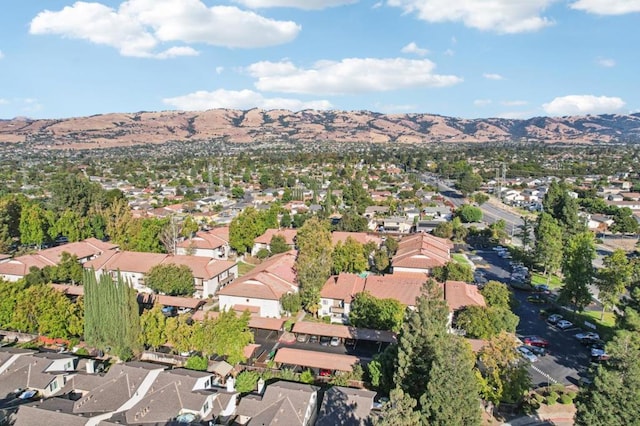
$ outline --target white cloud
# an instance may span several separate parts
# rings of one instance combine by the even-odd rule
[[[512,100],[510,101],[502,101],[501,104],[505,106],[523,106],[528,104],[528,102],[527,101],[519,100]]]
[[[444,55],[447,56],[453,56],[455,55],[455,51],[451,49],[448,49],[444,51]]]
[[[410,42],[410,43],[403,47],[401,50],[402,53],[407,53],[414,54],[419,56],[423,56],[429,53],[428,49],[418,47],[418,45],[414,42]]]
[[[42,110],[43,106],[37,99],[31,98],[22,98],[24,99],[20,99],[21,103],[23,104],[22,111],[28,113],[33,113]]]
[[[0,59],[3,59],[4,58],[4,54],[0,49]]]
[[[486,1],[470,0],[388,0],[388,5],[402,8],[407,13],[415,13],[419,19],[429,22],[462,22],[465,26],[486,31],[494,31],[500,33],[515,33],[535,31],[552,24],[551,20],[541,14],[546,8],[556,0],[490,0]]]
[[[234,1],[247,7],[256,9],[259,8],[282,7],[287,7],[308,10],[318,10],[326,8],[351,4],[355,3],[359,0],[234,0]]]
[[[537,113],[530,111],[505,111],[507,112],[502,112],[497,115],[498,118],[511,119],[525,119],[533,116]]]
[[[289,42],[297,36],[300,30],[300,26],[290,21],[277,21],[263,17],[255,13],[228,6],[216,6],[208,7],[200,0],[129,0],[122,3],[117,10],[100,3],[79,1],[58,11],[43,10],[30,23],[30,34],[54,34],[70,38],[86,40],[96,44],[114,47],[124,56],[157,58],[161,59],[178,56],[192,56],[197,53],[194,48],[182,46],[169,48],[159,53],[157,49],[163,43],[203,43],[218,46],[245,48],[270,46]]]
[[[476,99],[478,100],[474,100],[473,104],[476,106],[483,107],[491,104],[492,102],[492,100],[488,99]]]
[[[1,98],[0,99],[0,105],[5,105],[9,104],[9,101],[7,99]]]
[[[597,62],[601,67],[610,68],[615,66],[616,65],[616,61],[614,59],[608,58],[598,58]]]
[[[619,97],[596,96],[590,95],[571,95],[567,96],[554,98],[551,102],[543,104],[543,109],[547,114],[555,116],[575,115],[598,114],[611,113],[619,111],[625,106],[625,102]]]
[[[220,74],[224,71],[224,67],[223,66],[219,66],[215,68],[215,73],[219,75]]]
[[[381,1],[379,1],[375,3],[372,7],[372,9],[377,9],[383,6],[385,4]]]
[[[232,91],[220,89],[213,91],[199,91],[182,96],[163,99],[163,103],[174,107],[181,110],[203,110],[219,108],[245,109],[258,108],[267,110],[276,109],[285,109],[296,111],[307,109],[326,110],[332,107],[331,103],[327,100],[302,101],[297,99],[287,98],[265,98],[262,94],[250,90]]]
[[[570,5],[571,9],[579,10],[594,14],[603,15],[619,15],[640,12],[640,1],[636,0],[578,0]]]
[[[483,76],[485,79],[494,80],[503,80],[504,78],[502,75],[494,73],[484,73]]]
[[[415,60],[400,58],[379,59],[369,58],[347,58],[338,62],[325,60],[315,63],[313,68],[307,69],[299,68],[289,61],[273,62],[260,62],[252,64],[247,69],[250,75],[258,79],[255,85],[258,90],[288,93],[323,94],[339,94],[389,91],[398,89],[422,87],[442,87],[454,85],[463,82],[462,78],[452,75],[444,75],[434,74],[435,64],[427,59]]]

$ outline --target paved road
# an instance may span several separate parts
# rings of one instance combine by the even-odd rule
[[[527,302],[526,297],[531,293],[514,290],[514,294],[520,305],[514,311],[521,319],[516,331],[518,336],[536,335],[546,339],[550,342],[549,354],[541,358],[531,366],[530,371],[534,386],[544,386],[556,382],[567,384],[578,384],[580,374],[587,370],[589,363],[589,354],[587,348],[583,347],[573,335],[581,331],[577,329],[561,331],[546,323],[540,316],[540,310],[546,306]],[[509,261],[500,257],[492,250],[477,251],[477,255],[483,258],[488,266],[483,269],[488,280],[496,280],[507,283],[510,275]]]

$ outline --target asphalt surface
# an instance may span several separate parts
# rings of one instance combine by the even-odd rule
[[[589,352],[588,348],[581,345],[574,335],[582,331],[577,328],[562,331],[547,323],[540,315],[540,310],[549,306],[545,304],[533,304],[525,299],[532,293],[519,290],[513,290],[515,298],[519,301],[519,305],[513,312],[521,318],[515,334],[521,337],[535,335],[543,338],[549,341],[548,354],[538,359],[529,369],[534,387],[539,386],[545,386],[555,383],[572,384],[577,385],[581,376],[587,369],[590,363]],[[510,273],[509,261],[500,257],[492,250],[476,251],[476,254],[484,259],[481,265],[487,279],[500,281],[508,284]]]

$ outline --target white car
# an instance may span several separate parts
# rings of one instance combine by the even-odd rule
[[[567,320],[562,319],[564,320],[560,320],[556,323],[556,327],[562,330],[566,330],[571,328],[573,327],[573,323]]]
[[[340,344],[340,338],[338,337],[332,337],[330,342],[330,346],[339,346]]]
[[[520,354],[526,359],[530,362],[536,362],[539,358],[534,354],[527,348],[523,346],[519,346],[517,349]]]
[[[555,324],[564,318],[560,315],[556,314],[552,314],[547,318],[547,322],[551,324]]]
[[[594,332],[582,332],[584,333],[579,333],[574,336],[576,339],[581,340],[585,339],[590,340],[599,340],[600,338],[599,334]]]

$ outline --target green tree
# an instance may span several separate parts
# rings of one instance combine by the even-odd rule
[[[63,251],[58,264],[54,269],[53,273],[55,282],[70,282],[73,284],[80,283],[83,276],[83,268],[76,255],[72,255],[65,251]]]
[[[106,235],[111,239],[111,241],[121,245],[126,245],[128,242],[128,229],[133,219],[130,208],[127,201],[124,199],[116,199],[107,207],[103,210],[101,210],[101,214],[104,219]]]
[[[233,365],[246,360],[244,353],[244,348],[249,344],[254,342],[254,338],[253,334],[249,329],[250,313],[246,311],[238,317],[234,311],[221,312],[219,316],[215,321],[213,325],[213,332],[210,336],[215,353],[226,357],[227,362]]]
[[[398,345],[389,345],[384,351],[375,355],[370,363],[367,365],[369,378],[372,385],[385,394],[391,391],[394,385],[394,378],[395,366],[398,350]]]
[[[562,270],[565,277],[564,284],[559,293],[559,300],[562,304],[568,302],[574,305],[575,309],[581,310],[591,302],[591,295],[589,287],[594,281],[595,272],[593,266],[593,260],[596,256],[594,239],[592,233],[588,231],[576,235],[570,238],[566,247],[562,265]]]
[[[301,294],[304,308],[308,311],[315,314],[318,308],[320,290],[331,274],[332,260],[332,253],[333,249],[331,235],[328,222],[322,221],[314,217],[307,221],[298,231],[297,236],[298,255],[295,266],[297,273],[297,278],[301,288]]]
[[[492,307],[504,308],[508,309],[513,306],[514,302],[513,294],[505,284],[491,279],[480,291],[484,298],[487,306]]]
[[[633,211],[627,207],[617,209],[613,217],[614,223],[611,227],[611,231],[615,233],[628,234],[636,234],[638,231],[638,224],[637,220],[633,217]]]
[[[607,256],[603,260],[604,267],[598,271],[595,283],[599,291],[599,298],[603,303],[601,319],[602,320],[606,308],[614,306],[618,304],[621,296],[625,293],[632,280],[633,267],[626,255],[625,251],[621,249],[616,249],[611,255]]]
[[[245,192],[244,191],[240,186],[236,185],[232,188],[231,192],[232,198],[236,199],[240,199],[244,197]]]
[[[147,286],[156,292],[174,296],[185,295],[192,295],[194,291],[194,279],[191,269],[185,265],[177,265],[169,263],[170,264],[158,264],[151,268],[145,278]]]
[[[451,222],[447,221],[439,223],[433,231],[433,235],[440,238],[451,239],[453,235],[453,225]]]
[[[565,184],[561,184],[555,181],[550,185],[543,201],[543,205],[544,211],[550,214],[561,226],[565,240],[572,236],[584,231],[585,225],[578,215],[578,203],[576,199],[572,198]]]
[[[281,296],[280,301],[283,310],[289,314],[293,314],[299,312],[302,307],[302,303],[301,298],[299,293],[286,293]]]
[[[197,329],[191,323],[190,318],[186,315],[181,315],[168,318],[166,320],[165,330],[167,341],[173,348],[174,352],[179,353],[183,353],[188,352],[194,349],[194,333]]]
[[[489,200],[489,196],[486,194],[482,192],[478,192],[473,195],[473,197],[474,201],[479,205],[481,205],[485,203]]]
[[[480,208],[466,204],[460,206],[456,211],[456,216],[460,218],[463,223],[469,223],[480,222],[483,216],[482,211]]]
[[[535,249],[535,257],[537,261],[544,269],[544,273],[547,277],[547,283],[549,283],[551,275],[559,269],[562,263],[563,246],[562,235],[562,230],[555,219],[547,213],[543,213],[539,218],[535,231],[536,242]]]
[[[49,234],[51,238],[55,238],[59,235],[63,235],[71,242],[79,241],[90,236],[90,229],[86,226],[85,217],[83,217],[71,209],[65,209],[59,217],[53,226],[49,230]]]
[[[182,224],[181,231],[182,237],[188,238],[192,237],[200,229],[195,219],[189,214],[185,219]]]
[[[498,334],[503,331],[514,333],[519,322],[519,317],[512,313],[509,308],[476,306],[467,306],[458,312],[456,319],[456,325],[464,329],[468,337],[482,339],[488,339]]]
[[[399,245],[398,241],[394,238],[388,235],[383,244],[387,249],[388,253],[392,256],[395,255],[398,249]]]
[[[288,213],[290,212],[284,212],[281,218],[280,223],[280,227],[286,229],[291,227],[292,225],[292,219],[290,214]]]
[[[390,330],[396,332],[400,330],[404,318],[405,308],[401,303],[394,299],[378,299],[365,292],[357,293],[352,302],[349,317],[350,323],[356,327],[383,330]]]
[[[432,271],[432,276],[437,280],[441,282],[450,281],[448,280],[469,282],[473,281],[473,271],[469,265],[465,263],[454,262],[449,262],[443,267],[434,267]]]
[[[147,310],[142,314],[140,319],[141,327],[141,338],[143,344],[150,347],[155,350],[167,342],[166,327],[166,317],[162,312],[160,305],[155,305],[151,310]]]
[[[290,250],[290,246],[287,244],[284,236],[279,234],[274,234],[271,239],[270,244],[270,251],[272,255],[286,252]]]
[[[531,235],[533,228],[533,222],[530,216],[523,216],[521,217],[523,224],[518,226],[518,231],[515,235],[521,240],[524,251],[528,251],[527,250],[531,244]]]
[[[239,253],[245,253],[250,251],[253,246],[255,238],[261,235],[266,231],[267,227],[259,211],[252,207],[246,209],[232,220],[229,230],[229,242],[231,247]]]
[[[478,190],[482,184],[482,177],[470,170],[465,170],[456,182],[456,187],[465,197],[470,194]]]
[[[368,227],[368,223],[367,219],[360,214],[353,210],[347,210],[342,216],[340,220],[336,226],[335,225],[335,230],[339,231],[350,232],[363,232],[367,231]]]
[[[332,271],[335,275],[341,272],[360,273],[366,270],[368,266],[368,261],[364,251],[363,245],[351,237],[348,237],[344,244],[340,240],[335,246],[332,253]]]
[[[186,362],[185,367],[187,369],[199,371],[206,371],[208,367],[208,359],[203,356],[193,355],[188,358]]]
[[[406,393],[401,388],[397,388],[391,391],[389,401],[383,405],[380,417],[373,417],[373,424],[376,426],[414,426],[420,424],[420,414],[416,409],[417,404],[416,400]]]
[[[362,215],[367,207],[373,204],[368,192],[364,188],[360,180],[355,179],[348,182],[343,189],[343,200],[345,204],[355,210],[360,215]]]
[[[420,398],[423,424],[444,426],[453,425],[481,425],[481,415],[479,403],[479,386],[474,373],[475,358],[469,344],[462,337],[451,335],[441,338],[441,344],[435,347],[435,355],[426,385],[426,390]]]
[[[477,358],[482,368],[476,372],[480,385],[482,398],[497,407],[502,401],[510,403],[519,403],[531,386],[531,381],[527,369],[527,364],[520,362],[520,356],[516,350],[517,342],[513,335],[503,331],[490,339],[480,352]]]
[[[146,218],[138,218],[132,220],[128,225],[126,231],[121,247],[129,250],[146,252],[161,253],[166,250],[162,243],[162,234],[169,220],[168,219]]]
[[[140,351],[141,333],[139,307],[137,301],[137,294],[119,274],[115,280],[108,274],[102,274],[97,282],[94,270],[85,270],[83,281],[85,296],[85,311],[84,334],[85,341],[90,345],[104,350],[109,349],[123,360],[127,360]]]
[[[240,373],[236,377],[235,382],[235,386],[236,390],[240,393],[248,393],[257,390],[257,383],[260,378],[258,372],[245,370]]]
[[[49,224],[45,212],[39,205],[33,203],[22,207],[19,225],[20,234],[20,238],[23,244],[31,244],[40,246],[46,241]]]
[[[386,248],[382,247],[383,248],[378,249],[374,252],[374,256],[373,258],[375,267],[378,272],[382,273],[387,270],[390,264],[389,254]]]

